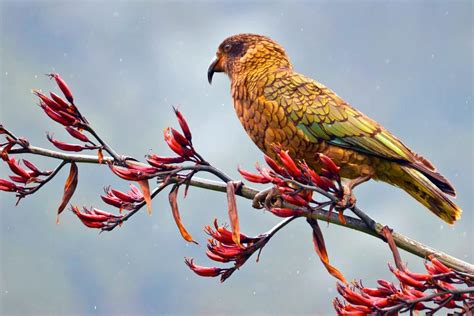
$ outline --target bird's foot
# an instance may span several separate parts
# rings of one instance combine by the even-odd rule
[[[357,186],[371,179],[372,175],[366,175],[352,180],[345,185],[343,187],[342,197],[340,199],[336,204],[336,210],[338,210],[340,216],[341,222],[345,223],[344,222],[342,214],[345,209],[349,209],[367,225],[367,227],[376,232],[376,222],[366,214],[356,207],[356,199],[353,193],[353,189]]]
[[[261,209],[264,208],[269,209],[275,207],[281,207],[282,205],[282,199],[279,192],[275,187],[271,187],[261,191],[255,195],[254,200],[253,198],[252,206],[257,209]]]
[[[357,186],[371,179],[372,175],[365,175],[354,179],[350,181],[345,185],[343,186],[343,190],[341,199],[339,201],[336,206],[336,208],[343,209],[353,209],[355,206],[357,200],[356,199],[355,195],[353,193],[353,189]]]
[[[342,196],[336,204],[336,210],[340,211],[340,212],[346,209],[350,209],[354,208],[357,200],[350,185],[344,185],[343,188]]]

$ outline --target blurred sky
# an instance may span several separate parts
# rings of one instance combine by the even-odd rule
[[[314,78],[330,87],[351,104],[381,123],[416,151],[430,159],[458,190],[457,202],[465,210],[462,219],[453,227],[446,225],[402,191],[381,183],[369,183],[357,189],[358,205],[379,221],[409,236],[473,263],[473,61],[473,9],[471,1],[321,2],[254,2],[48,1],[1,1],[1,102],[0,121],[38,146],[51,147],[45,139],[45,131],[56,132],[56,137],[68,141],[68,136],[45,116],[36,105],[31,89],[58,90],[43,74],[53,71],[61,73],[74,91],[77,103],[102,136],[120,152],[141,158],[151,151],[169,155],[162,140],[162,128],[176,124],[170,105],[180,105],[194,132],[195,145],[207,159],[235,177],[237,164],[251,169],[254,162],[262,160],[262,155],[243,130],[232,108],[228,78],[216,74],[212,87],[207,83],[206,74],[208,64],[223,38],[236,33],[251,32],[269,35],[285,47],[297,71]],[[313,251],[310,228],[301,220],[279,233],[263,252],[260,262],[250,261],[222,285],[217,279],[198,278],[183,264],[183,256],[195,257],[199,264],[210,265],[205,256],[205,236],[201,229],[217,216],[221,221],[226,219],[225,195],[191,188],[188,198],[180,203],[183,221],[201,246],[188,245],[181,238],[174,224],[165,195],[155,199],[153,216],[140,213],[115,232],[101,234],[86,228],[69,212],[63,212],[60,225],[55,224],[55,214],[67,173],[66,169],[40,192],[24,200],[16,208],[14,195],[1,193],[1,246],[0,315],[136,315],[159,314],[298,314],[329,315],[334,313],[331,302],[336,295],[335,282],[326,272]],[[385,264],[391,259],[388,247],[372,237],[337,227],[323,225],[331,262],[350,279],[361,279],[370,287],[378,278],[392,278]],[[100,200],[99,195],[107,184],[124,191],[129,184],[111,175],[107,168],[80,165],[78,189],[72,203],[108,209]],[[262,233],[278,221],[270,215],[252,209],[248,200],[239,199],[242,231],[251,234]],[[414,269],[422,269],[422,260],[402,251],[403,258]],[[42,167],[52,168],[56,162],[32,157]],[[7,177],[7,170],[2,163],[0,177]]]

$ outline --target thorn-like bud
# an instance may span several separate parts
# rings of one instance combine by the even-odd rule
[[[58,86],[64,95],[67,100],[72,104],[74,104],[73,100],[73,96],[71,91],[67,84],[66,83],[60,76],[59,74],[55,73],[51,73],[47,75],[52,79],[54,78]]]

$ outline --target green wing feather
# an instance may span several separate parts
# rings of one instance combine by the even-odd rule
[[[317,142],[324,140],[331,144],[360,152],[393,160],[411,162],[416,161],[415,155],[394,136],[380,125],[346,103],[332,91],[321,84],[302,75],[288,71],[288,72],[264,88],[264,97],[270,101],[274,101],[285,107],[286,112],[291,121],[304,132],[310,141]]]
[[[349,105],[333,92],[321,84],[300,74],[294,73],[289,70],[281,70],[274,81],[264,87],[264,98],[270,101],[275,102],[284,107],[288,118],[313,142],[325,141],[333,145],[398,162],[411,167],[421,172],[433,182],[439,189],[448,194],[455,196],[455,190],[448,180],[438,173],[434,167],[429,161],[413,152],[388,131],[377,123]]]

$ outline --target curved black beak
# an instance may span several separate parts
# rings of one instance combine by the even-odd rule
[[[207,81],[209,81],[209,84],[212,84],[212,77],[213,77],[215,72],[220,72],[225,71],[222,69],[221,62],[221,58],[215,56],[208,68],[207,71]]]
[[[218,57],[216,55],[211,62],[208,69],[207,75],[209,84],[212,84],[212,80],[214,73],[215,71],[216,73],[216,66],[219,61]]]

